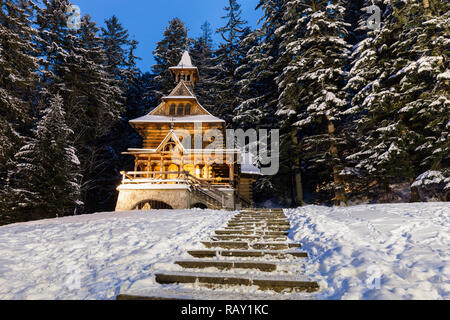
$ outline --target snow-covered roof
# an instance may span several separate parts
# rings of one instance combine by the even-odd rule
[[[193,67],[192,62],[192,61],[189,54],[187,50],[185,50],[181,59],[178,65],[178,66],[183,67]]]
[[[179,117],[175,117],[159,115],[149,115],[144,116],[137,119],[131,120],[130,123],[224,123],[225,121],[211,115],[198,115]]]
[[[170,69],[197,69],[197,67],[193,66],[191,58],[187,50],[185,50],[181,59],[177,66],[173,67],[168,68]]]
[[[193,96],[167,96],[163,97],[163,100],[187,100],[192,99],[196,100],[197,99]]]

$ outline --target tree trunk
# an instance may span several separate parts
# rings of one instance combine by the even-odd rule
[[[300,159],[296,156],[294,156],[294,170],[295,192],[295,199],[296,205],[304,206],[303,196],[304,197],[302,182],[302,176],[301,172]],[[292,141],[295,148],[296,150],[299,143],[297,136],[296,137],[297,130],[294,130],[294,132],[292,135]]]
[[[334,159],[337,159],[339,156],[338,148],[334,142],[331,142],[330,151],[331,154],[333,158],[332,164],[333,170],[334,181],[335,185],[340,186],[342,185],[342,181],[339,175],[339,169]],[[335,198],[338,205],[346,204],[347,200],[345,194],[345,192],[339,187],[340,188],[335,188]],[[335,127],[334,123],[330,120],[330,117],[328,117],[328,132],[332,138],[333,136],[334,138],[335,131]]]

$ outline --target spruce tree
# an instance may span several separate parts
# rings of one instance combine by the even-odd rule
[[[287,5],[287,9],[285,17],[286,23],[281,31],[284,35],[282,44],[283,52],[282,61],[289,61],[281,74],[277,79],[280,88],[279,109],[278,113],[283,119],[283,126],[292,127],[290,131],[291,142],[298,145],[294,151],[295,157],[302,160],[310,190],[322,201],[329,199],[334,195],[334,202],[339,203],[346,202],[344,187],[340,174],[343,168],[339,146],[344,142],[338,128],[341,120],[341,114],[347,106],[346,95],[344,90],[346,70],[349,59],[348,54],[349,46],[346,41],[348,24],[345,20],[345,8],[340,1],[306,1],[302,2],[290,1]],[[289,143],[289,134],[286,134],[286,143]],[[297,168],[301,165],[293,163]]]
[[[119,122],[125,109],[123,95],[127,74],[122,70],[110,65],[111,58],[109,58],[102,38],[97,35],[99,31],[95,23],[91,22],[89,15],[82,18],[81,27],[79,31],[79,46],[74,48],[75,52],[79,53],[82,58],[79,66],[78,79],[74,83],[77,89],[73,91],[79,93],[82,103],[81,107],[82,113],[78,115],[84,128],[83,133],[76,142],[76,146],[79,151],[83,177],[82,199],[85,204],[85,212],[95,212],[113,209],[111,205],[106,207],[105,202],[110,201],[111,193],[115,193],[114,186],[117,182],[118,170],[114,170],[120,152],[110,146],[114,141],[109,140],[112,131]]]
[[[106,28],[101,28],[101,37],[103,40],[103,44],[107,60],[106,63],[109,74],[114,75],[117,80],[124,84],[130,79],[131,82],[134,75],[135,70],[129,69],[135,66],[137,57],[133,56],[137,46],[137,41],[130,40],[129,37],[128,30],[124,29],[116,16],[113,16],[109,19],[105,20]]]
[[[221,18],[226,21],[225,25],[217,30],[223,40],[216,52],[214,62],[216,69],[216,74],[213,79],[213,83],[216,94],[213,98],[214,104],[210,111],[215,115],[231,124],[233,117],[233,110],[237,107],[238,101],[237,99],[239,87],[237,85],[238,80],[235,74],[236,69],[241,65],[245,53],[240,45],[242,40],[248,35],[250,29],[246,26],[247,22],[243,20],[241,7],[237,0],[228,0],[228,5],[223,9],[227,14]]]
[[[400,3],[393,1],[386,1],[381,31],[369,34],[356,58],[348,86],[354,93],[352,113],[358,115],[355,121],[361,137],[361,149],[347,159],[356,163],[356,167],[366,171],[369,180],[375,181],[384,193],[391,196],[391,185],[398,183],[411,183],[422,173],[431,169],[444,171],[448,164],[448,115],[449,111],[448,94],[448,85],[445,79],[448,66],[445,35],[448,34],[448,3],[407,1]]]
[[[33,5],[25,1],[19,3],[11,0],[0,1],[0,213],[9,211],[8,203],[9,191],[8,187],[7,174],[14,166],[15,162],[14,155],[21,147],[26,129],[32,119],[33,101],[37,80],[36,73],[39,67],[38,62],[34,57],[35,51],[33,40],[37,33],[30,22],[33,12]]]
[[[285,22],[284,18],[285,10],[285,0],[275,0],[263,1],[261,0],[255,9],[261,9],[264,14],[262,18],[263,24],[258,30],[246,35],[245,43],[253,43],[257,45],[247,52],[243,60],[247,65],[239,67],[249,70],[240,79],[240,91],[245,98],[235,110],[235,123],[239,122],[242,116],[248,117],[255,123],[261,126],[269,128],[279,128],[278,119],[275,114],[277,110],[279,93],[277,84],[274,80],[283,71],[283,66],[280,62],[281,52],[282,33],[280,31]]]
[[[173,88],[173,80],[169,68],[178,65],[179,62],[182,56],[183,51],[188,48],[190,40],[187,35],[187,29],[184,23],[179,18],[175,18],[169,22],[169,26],[165,30],[163,39],[157,43],[157,48],[153,53],[156,63],[153,67],[153,72],[155,75],[155,79],[154,79],[156,87],[155,95],[158,99],[169,93]]]
[[[256,104],[252,103],[254,98],[260,94],[261,85],[255,78],[254,70],[258,67],[258,63],[254,60],[255,54],[258,49],[261,42],[260,30],[254,30],[256,31],[249,32],[241,42],[240,45],[242,49],[246,53],[243,57],[240,65],[235,71],[235,76],[237,80],[236,84],[237,88],[236,106],[233,111],[233,116],[232,123],[234,127],[245,129],[254,128],[255,124],[260,124],[266,115],[262,113],[260,108],[255,108]]]
[[[241,42],[242,49],[244,53],[241,64],[236,71],[236,76],[238,80],[238,85],[237,103],[233,111],[233,123],[234,127],[280,129],[279,119],[276,115],[279,93],[275,78],[284,70],[280,60],[281,56],[281,45],[283,33],[279,32],[284,25],[285,0],[271,0],[269,1],[260,1],[256,9],[263,9],[262,27],[246,35]],[[260,195],[259,200],[263,201],[269,197],[277,196],[283,200],[284,204],[290,204],[291,192],[294,188],[291,183],[291,165],[286,163],[287,156],[283,151],[280,157],[280,172],[276,176],[262,177],[255,183],[256,193]]]
[[[206,21],[201,27],[202,35],[193,41],[190,53],[194,65],[199,69],[200,77],[200,81],[195,88],[195,93],[201,103],[207,110],[212,110],[214,103],[214,97],[217,93],[213,84],[213,80],[216,70],[214,59],[214,52],[211,25]]]
[[[84,212],[96,212],[103,200],[103,190],[105,186],[104,176],[112,161],[117,158],[117,152],[109,147],[110,141],[104,140],[119,120],[124,109],[123,93],[125,73],[121,70],[125,63],[115,60],[122,51],[114,51],[116,47],[111,35],[115,32],[121,36],[120,26],[116,20],[112,24],[113,31],[109,32],[107,39],[110,46],[106,47],[102,39],[98,36],[99,30],[88,16],[83,17],[79,30],[70,30],[67,26],[67,12],[68,1],[64,0],[44,1],[45,6],[38,10],[37,22],[40,38],[38,43],[43,63],[41,79],[42,87],[41,105],[48,95],[53,95],[59,92],[63,98],[67,122],[75,133],[73,137],[74,144],[78,151],[82,170],[82,198],[85,205]],[[107,52],[109,47],[109,53],[114,57],[108,57]],[[125,61],[127,57],[124,49]]]
[[[36,219],[56,217],[75,213],[76,207],[82,204],[79,200],[80,192],[80,180],[79,167],[80,163],[76,154],[76,150],[70,142],[74,133],[66,124],[62,97],[57,95],[52,97],[48,107],[42,112],[42,117],[33,131],[33,135],[15,156],[17,160],[17,169],[11,173],[10,181],[13,194],[12,198],[14,202],[11,208],[11,213],[15,214],[14,221],[27,221]]]

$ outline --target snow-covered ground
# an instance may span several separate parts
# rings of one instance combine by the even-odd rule
[[[199,245],[199,241],[207,239],[213,231],[228,221],[234,213],[222,211],[199,210],[179,211],[162,210],[160,211],[116,213],[104,213],[26,223],[0,227],[0,299],[114,299],[117,294],[126,290],[136,282],[153,278],[154,268],[159,263],[172,263],[178,258],[191,246]]]
[[[317,206],[312,206],[286,211],[294,227],[289,237],[304,244],[304,249],[311,253],[311,258],[306,265],[306,274],[315,274],[314,278],[320,283],[321,291],[316,297],[322,299],[450,299],[450,203],[416,203],[414,204],[367,205],[344,208],[328,208]]]
[[[154,273],[158,271],[177,271],[174,260],[189,258],[185,250],[202,247],[200,240],[208,240],[215,230],[223,226],[233,216],[233,212],[203,210],[163,211],[116,213],[106,213],[49,220],[0,227],[0,299],[114,299],[118,293],[155,292],[162,287],[154,282]],[[286,211],[294,227],[289,236],[291,241],[302,242],[311,259],[293,262],[294,276],[318,280],[322,290],[314,295],[307,294],[303,298],[334,299],[450,299],[450,203],[428,203],[421,204],[367,205],[343,208],[332,208],[312,206]],[[246,288],[228,288],[226,296],[209,294],[214,298],[246,298]],[[288,295],[280,296],[272,295],[272,298],[296,298]]]

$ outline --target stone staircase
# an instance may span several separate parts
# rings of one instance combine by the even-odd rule
[[[244,287],[249,287],[253,292],[298,293],[310,293],[320,290],[317,282],[311,281],[302,275],[298,268],[309,255],[304,252],[300,251],[301,244],[289,242],[287,236],[291,225],[281,208],[280,210],[244,210],[237,214],[224,229],[216,230],[210,241],[201,242],[206,249],[187,251],[192,258],[174,262],[184,271],[174,272],[162,272],[155,275],[156,282],[164,286],[179,286],[170,294],[165,295],[160,292],[154,296],[135,296],[121,295],[116,298],[120,300],[137,299],[180,299],[180,297],[197,297],[201,296],[210,297],[230,289],[237,288],[242,291]]]

